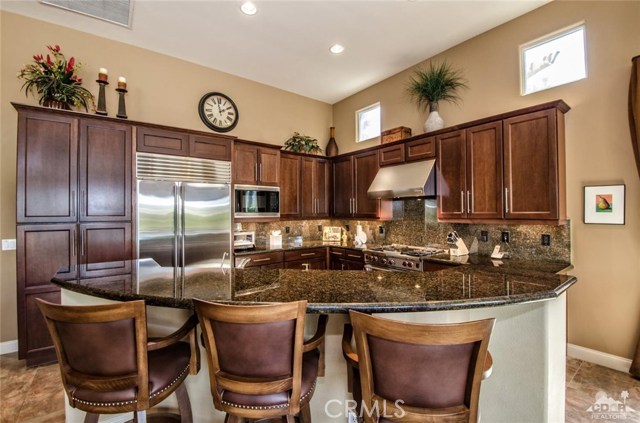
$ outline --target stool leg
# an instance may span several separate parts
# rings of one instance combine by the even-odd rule
[[[99,414],[91,413],[86,413],[85,420],[84,418],[84,423],[98,423],[99,419]]]
[[[181,419],[181,423],[193,423],[192,411],[188,394],[187,390],[183,382],[175,391],[178,403]]]
[[[306,403],[301,409],[299,417],[300,417],[300,422],[303,423],[310,423],[312,422],[311,418],[310,407],[309,403]]]

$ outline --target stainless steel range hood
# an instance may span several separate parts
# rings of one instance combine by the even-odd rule
[[[368,196],[371,198],[379,198],[384,199],[410,197],[435,196],[435,181],[434,168],[435,160],[428,160],[417,162],[380,168],[368,190]]]

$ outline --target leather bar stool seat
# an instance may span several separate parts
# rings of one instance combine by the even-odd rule
[[[179,419],[183,423],[193,422],[188,393],[183,383],[188,374],[197,374],[200,364],[195,332],[197,318],[193,314],[182,327],[170,335],[160,338],[147,338],[146,311],[144,301],[138,301],[92,306],[68,306],[49,303],[38,299],[38,305],[45,319],[54,344],[60,367],[63,384],[70,406],[86,412],[85,423],[96,423],[102,414],[134,413],[134,421],[146,422],[146,411],[175,392],[181,416],[163,414],[163,418]]]

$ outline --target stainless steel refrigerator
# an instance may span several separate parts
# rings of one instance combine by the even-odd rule
[[[178,287],[187,277],[204,270],[231,268],[230,255],[232,246],[231,227],[232,218],[230,196],[231,167],[230,162],[144,153],[138,153],[136,158],[137,194],[137,235],[139,267],[138,280],[150,280],[156,275],[172,272]]]

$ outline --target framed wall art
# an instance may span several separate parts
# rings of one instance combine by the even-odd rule
[[[584,223],[589,224],[608,224],[625,225],[625,191],[626,187],[623,183],[622,185],[606,185],[584,186]]]

